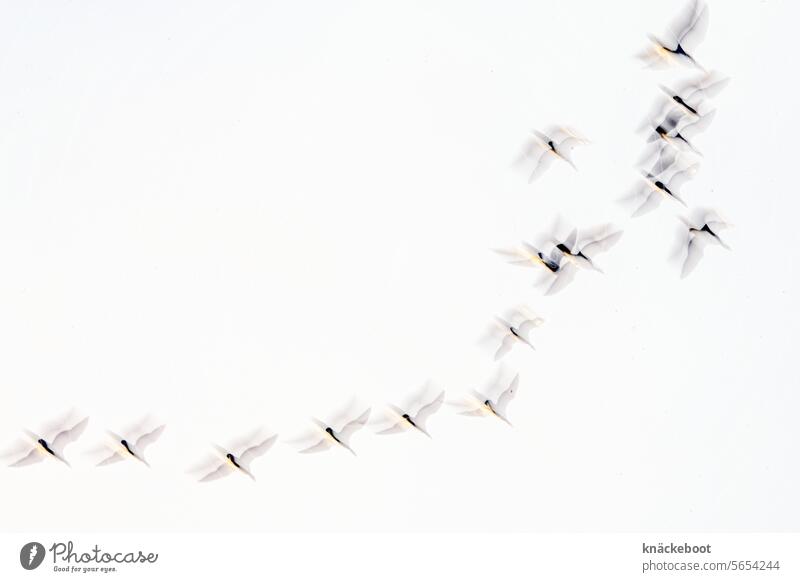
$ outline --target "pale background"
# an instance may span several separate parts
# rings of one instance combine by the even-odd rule
[[[666,530],[778,531],[799,529],[799,401],[794,342],[799,330],[794,137],[798,130],[795,78],[780,65],[793,61],[797,6],[787,2],[713,2],[708,36],[697,52],[698,60],[732,79],[716,101],[717,119],[697,143],[705,155],[701,169],[683,191],[690,203],[715,207],[736,226],[725,234],[733,250],[711,249],[694,274],[682,281],[669,261],[677,204],[631,222],[615,200],[632,186],[642,138],[634,133],[669,73],[643,70],[633,55],[683,7],[681,2],[480,2],[111,3],[99,2],[5,3],[0,20],[0,427],[1,444],[73,407],[92,418],[84,437],[66,450],[74,469],[51,463],[0,472],[0,524],[4,530],[384,530],[573,531]],[[524,302],[547,320],[534,336],[537,352],[514,351],[506,364],[523,379],[510,413],[514,429],[492,420],[459,417],[448,407],[430,421],[432,442],[417,434],[378,437],[365,430],[354,437],[357,459],[342,451],[304,457],[282,443],[253,465],[257,484],[237,475],[208,485],[195,484],[184,472],[215,441],[224,441],[262,424],[288,437],[357,396],[364,405],[400,401],[429,379],[454,399],[495,373],[491,358],[475,344],[492,314]],[[558,216],[581,227],[612,221],[626,231],[618,246],[598,260],[607,274],[582,273],[564,293],[545,298],[531,285],[533,272],[504,265],[489,249],[544,234]],[[558,164],[533,186],[510,165],[531,128],[572,124],[594,142],[574,155],[580,172]],[[147,412],[169,424],[149,453],[152,470],[131,462],[95,470],[85,454],[107,429],[117,429]]]

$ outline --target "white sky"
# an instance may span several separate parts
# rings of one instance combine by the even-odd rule
[[[21,3],[4,5],[0,27],[0,326],[0,440],[3,444],[72,407],[91,416],[90,428],[68,451],[74,470],[52,463],[1,472],[3,530],[792,530],[799,524],[798,383],[793,341],[799,331],[795,178],[796,78],[780,68],[796,51],[792,38],[799,9],[788,2],[713,2],[709,32],[696,57],[732,80],[716,101],[717,118],[697,142],[705,155],[698,176],[683,189],[690,204],[714,207],[736,226],[725,234],[733,252],[714,248],[686,281],[668,261],[677,205],[632,221],[615,201],[632,186],[642,140],[635,131],[657,94],[656,84],[676,78],[674,73],[643,70],[633,55],[682,8],[682,2],[563,2],[363,2]],[[355,397],[367,405],[401,400],[428,379],[455,398],[493,375],[492,359],[475,344],[492,315],[524,302],[547,320],[534,336],[537,352],[512,352],[506,365],[522,374],[519,394],[509,410],[515,426],[454,415],[448,407],[430,421],[431,441],[415,433],[381,438],[362,430],[353,440],[357,459],[342,451],[305,457],[282,443],[253,465],[258,483],[237,476],[198,486],[183,471],[208,449],[262,424],[289,438]],[[626,231],[618,246],[598,260],[607,274],[583,273],[560,295],[544,298],[532,285],[532,272],[507,266],[488,250],[544,234],[558,216],[580,227],[612,221]],[[533,186],[510,165],[531,128],[570,123],[593,141],[574,155],[579,172],[557,164]],[[116,430],[150,412],[169,425],[161,440],[148,451],[152,471],[131,462],[96,470],[85,455],[107,428]]]

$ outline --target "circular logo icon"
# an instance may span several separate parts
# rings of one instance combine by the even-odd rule
[[[23,568],[27,570],[32,570],[40,566],[44,559],[46,552],[44,547],[41,543],[35,542],[29,542],[24,545],[20,551],[20,562]]]

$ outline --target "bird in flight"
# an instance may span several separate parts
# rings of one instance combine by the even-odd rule
[[[104,447],[108,451],[110,448],[110,454],[106,455],[101,461],[97,463],[97,466],[105,466],[125,460],[130,459],[139,461],[148,467],[150,466],[144,455],[145,449],[158,440],[165,429],[165,425],[160,425],[148,431],[144,432],[133,430],[122,436],[111,431],[106,432],[111,441],[110,446]],[[134,439],[130,432],[139,433]]]
[[[18,452],[28,451],[8,466],[12,467],[21,467],[40,462],[46,459],[58,460],[66,465],[71,466],[64,455],[65,447],[80,438],[90,420],[86,417],[77,422],[69,424],[63,420],[58,427],[48,431],[48,435],[37,434],[27,430],[24,431],[29,440]]]
[[[306,454],[326,451],[335,446],[344,448],[354,455],[356,455],[355,451],[350,446],[349,442],[353,434],[365,426],[370,416],[371,409],[369,407],[357,417],[341,424],[341,428],[337,429],[330,424],[317,419],[312,419],[317,428],[316,432],[318,440],[312,445],[302,449],[298,452]]]
[[[685,201],[680,196],[680,188],[684,182],[691,178],[696,172],[698,164],[691,164],[657,176],[647,172],[642,171],[642,180],[629,195],[623,198],[623,202],[633,200],[637,205],[632,215],[634,217],[642,216],[658,207],[662,199],[672,199],[686,207]]]
[[[255,477],[250,468],[253,461],[266,453],[274,444],[277,439],[277,434],[264,438],[260,431],[245,440],[246,444],[239,444],[229,447],[224,447],[217,445],[212,445],[215,453],[198,466],[190,470],[199,475],[198,482],[207,482],[219,479],[235,473],[242,473],[255,482]]]
[[[684,82],[673,89],[660,84],[660,88],[671,104],[676,104],[688,115],[700,117],[707,99],[716,96],[727,84],[729,80],[712,72],[692,80]]]
[[[548,130],[547,134],[534,130],[534,136],[526,142],[522,152],[517,160],[517,164],[527,164],[532,162],[533,166],[528,181],[529,183],[541,176],[550,166],[554,160],[560,160],[577,169],[571,157],[571,152],[576,146],[587,144],[588,140],[582,137],[573,130],[565,127],[558,127]]]
[[[703,257],[705,248],[711,245],[718,245],[730,251],[730,247],[720,238],[719,232],[730,225],[720,219],[716,212],[707,210],[702,210],[695,213],[699,220],[691,220],[685,217],[680,218],[682,225],[680,230],[681,234],[681,250],[685,254],[681,271],[681,278],[685,278],[692,272]]]
[[[535,349],[529,338],[530,332],[535,328],[540,326],[545,321],[540,317],[531,315],[524,309],[516,309],[511,311],[504,317],[495,316],[489,334],[493,342],[499,340],[500,344],[494,353],[495,362],[510,352],[515,345],[521,344],[525,345],[531,349]]]
[[[694,57],[694,52],[705,36],[708,26],[708,10],[706,5],[699,0],[695,0],[669,27],[668,31],[662,39],[653,35],[648,35],[652,44],[650,49],[640,55],[647,66],[655,67],[673,64],[677,62],[688,63],[698,68],[702,68]]]
[[[434,399],[428,402],[410,409],[416,408],[416,412],[412,415],[409,411],[405,410],[393,405],[389,405],[390,417],[391,425],[377,432],[377,434],[383,435],[400,433],[412,429],[419,431],[430,438],[431,436],[426,428],[426,422],[431,416],[439,410],[444,400],[445,392],[441,391]]]
[[[554,240],[555,248],[563,257],[567,261],[578,267],[595,270],[602,273],[602,271],[595,263],[593,257],[602,252],[606,251],[616,244],[622,235],[622,231],[608,232],[608,227],[603,227],[599,230],[604,233],[582,238],[579,243],[577,229],[573,229],[565,240]]]
[[[509,250],[496,248],[495,252],[506,257],[509,264],[527,267],[541,267],[546,275],[544,281],[538,281],[537,285],[544,283],[547,288],[544,295],[553,295],[565,287],[573,280],[576,270],[571,262],[564,259],[563,254],[557,249],[553,248],[549,256],[530,243],[523,241],[520,248]]]
[[[647,138],[648,143],[662,140],[679,149],[687,149],[697,154],[702,155],[689,139],[703,131],[709,126],[715,115],[715,110],[711,110],[701,115],[692,115],[685,113],[680,107],[673,107],[665,116],[662,121],[653,124],[653,130]]]
[[[496,400],[492,400],[488,395],[473,390],[468,400],[467,409],[459,412],[460,415],[475,416],[492,416],[504,422],[510,426],[512,425],[507,416],[507,409],[509,404],[516,395],[519,382],[519,374],[516,374],[511,381],[507,388],[500,393]]]

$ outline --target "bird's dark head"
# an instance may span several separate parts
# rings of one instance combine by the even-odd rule
[[[232,453],[228,453],[225,455],[228,460],[233,461],[234,461],[234,455]]]
[[[682,98],[678,95],[674,95],[673,98],[673,100],[680,104],[684,104],[684,102]]]
[[[121,439],[120,443],[125,447],[127,448],[128,447],[128,443],[126,439]]]
[[[328,434],[333,435],[333,429],[330,427],[326,427],[325,430]]]
[[[484,401],[484,405],[489,406],[490,406],[490,401],[491,400],[487,399]]]
[[[40,438],[37,440],[38,444],[39,444],[44,447],[47,447],[47,444],[45,440],[41,438]]]
[[[407,419],[405,420],[410,420],[410,417],[408,413],[404,413],[403,415],[402,413],[402,418]]]

